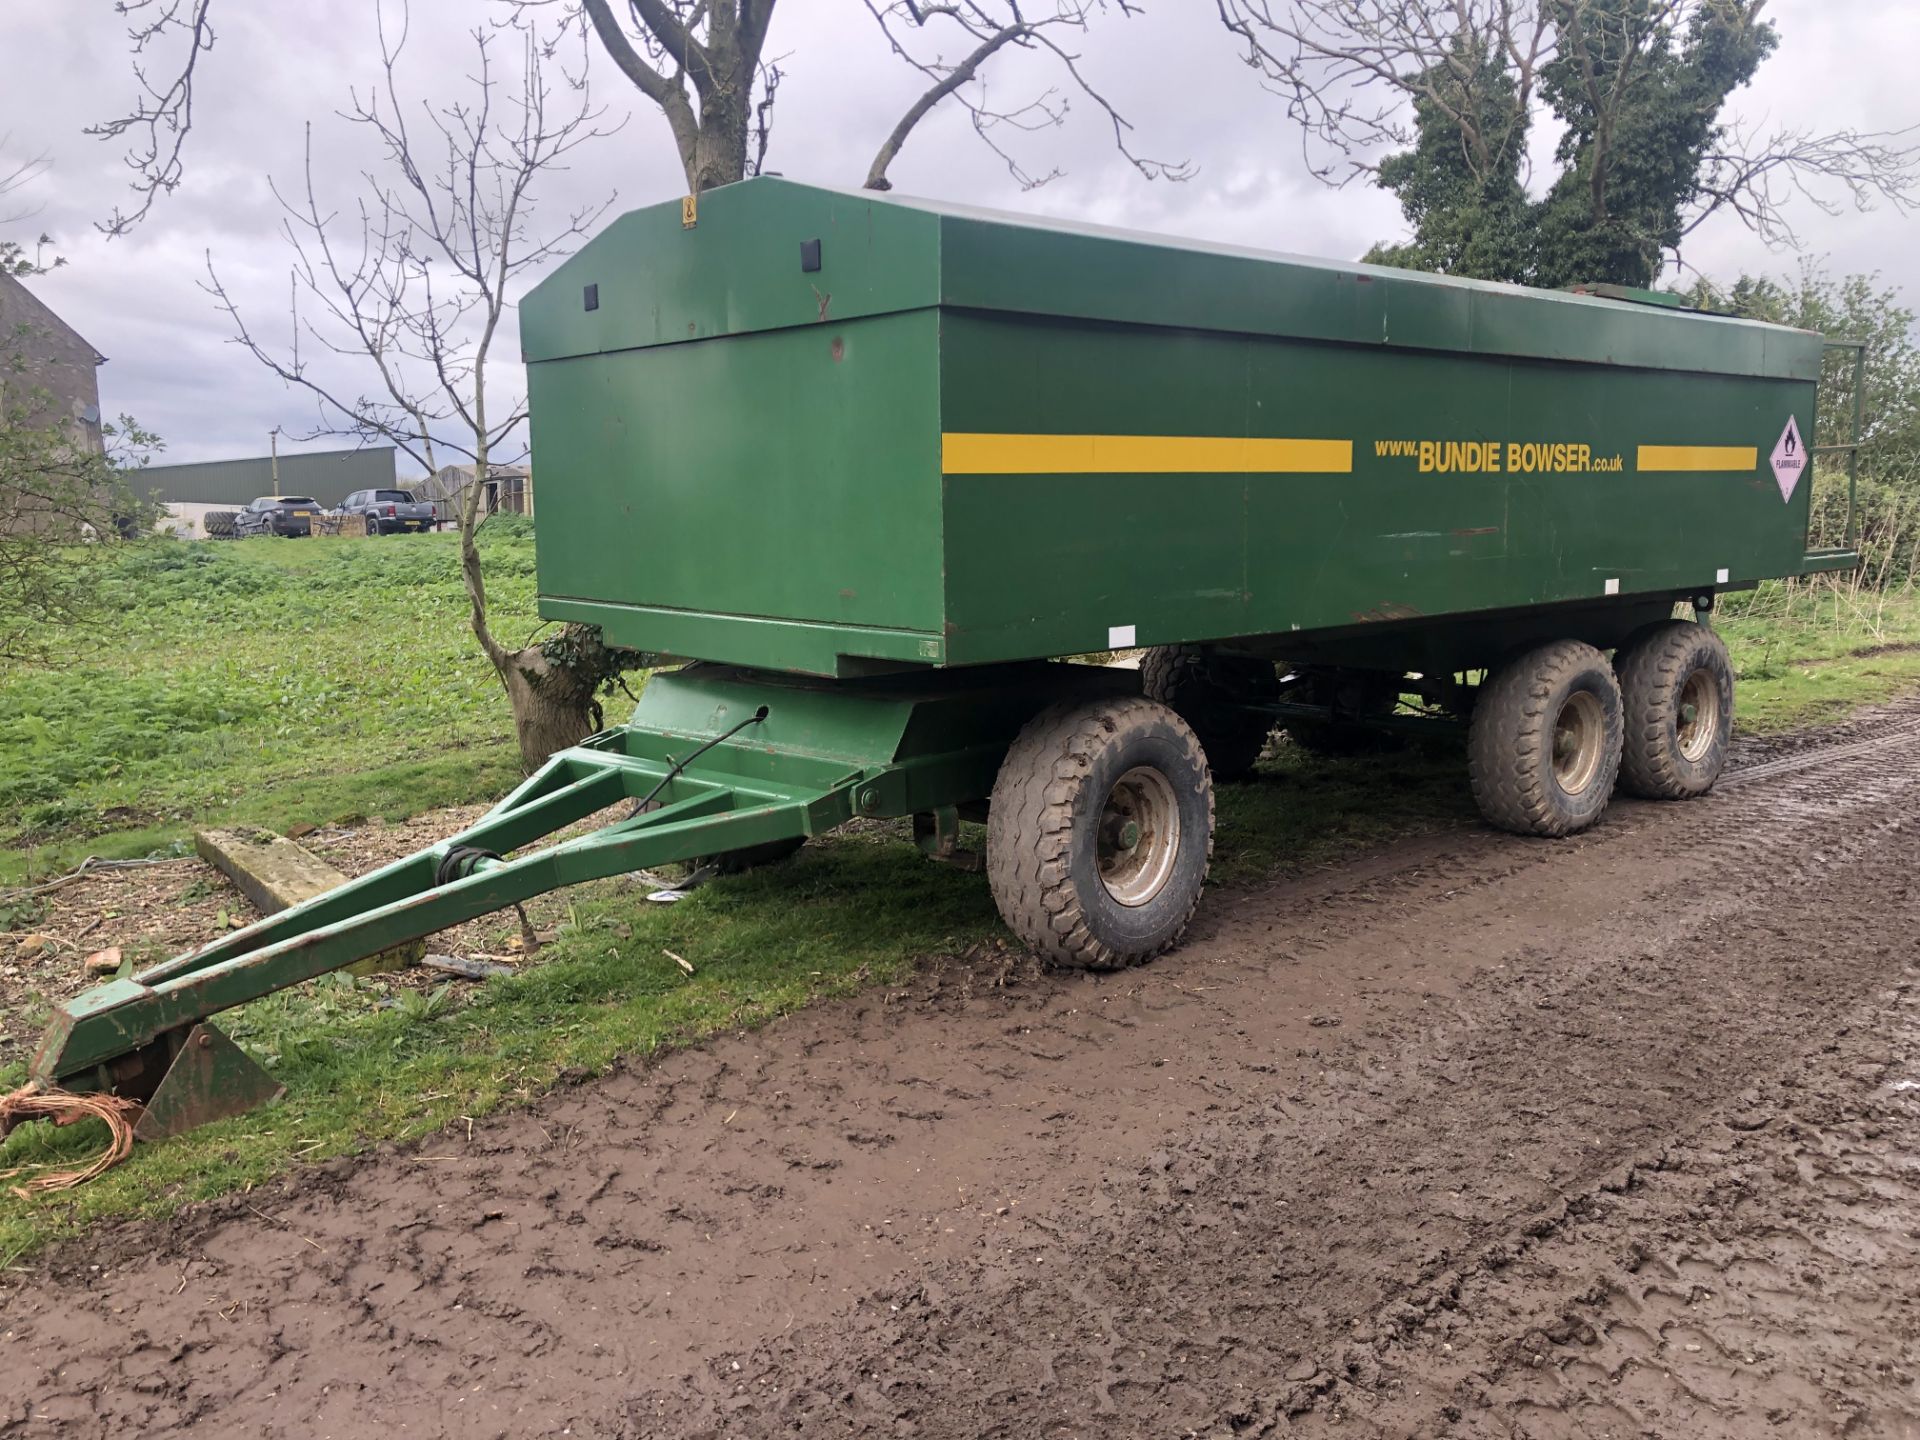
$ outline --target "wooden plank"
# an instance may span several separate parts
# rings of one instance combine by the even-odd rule
[[[228,876],[264,917],[319,896],[347,882],[350,877],[310,851],[283,836],[254,826],[196,831],[195,846],[200,856]],[[349,966],[349,973],[361,975],[394,971],[418,964],[425,948],[423,940],[409,942]]]

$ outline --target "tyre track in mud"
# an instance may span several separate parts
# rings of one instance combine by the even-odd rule
[[[1915,965],[1847,1017],[1815,1051],[1712,1109],[1697,1126],[1491,1246],[1449,1286],[1437,1289],[1396,1346],[1376,1349],[1374,1367],[1333,1377],[1288,1433],[1377,1437],[1435,1434],[1460,1437],[1686,1436],[1691,1440],[1742,1440],[1758,1434],[1908,1437],[1920,1432],[1920,1137],[1920,969]]]
[[[1754,787],[1669,823],[1631,827],[1669,878],[1611,919],[1581,926],[1578,948],[1515,949],[1456,996],[1451,1025],[1389,1020],[1329,1054],[1302,1088],[1251,1096],[1129,1171],[1117,1169],[1077,1197],[1076,1222],[1020,1237],[1001,1254],[893,1294],[834,1332],[789,1337],[717,1364],[691,1383],[650,1397],[654,1424],[687,1424],[671,1433],[746,1435],[824,1431],[961,1435],[1271,1434],[1376,1382],[1400,1332],[1447,1303],[1463,1263],[1497,1264],[1517,1232],[1522,1238],[1753,1076],[1818,1049],[1836,1018],[1912,958],[1920,907],[1911,819],[1916,760],[1888,767],[1866,749],[1769,792]],[[1626,877],[1615,871],[1597,888],[1620,899]],[[1589,873],[1619,861],[1596,852]],[[1888,1343],[1911,1350],[1911,1330]]]
[[[1470,830],[1433,835],[1298,882],[1209,899],[1186,948],[1142,971],[1107,977],[998,975],[990,963],[935,962],[911,986],[816,1008],[776,1026],[587,1084],[453,1138],[306,1170],[239,1203],[203,1206],[169,1228],[131,1227],[58,1259],[52,1273],[4,1295],[7,1371],[27,1378],[0,1407],[0,1433],[421,1434],[1249,1434],[1326,1414],[1384,1374],[1400,1343],[1514,1227],[1580,1194],[1805,1049],[1902,964],[1920,920],[1912,823],[1920,780],[1920,700],[1865,716],[1826,749],[1744,755],[1761,772],[1687,807],[1624,804],[1588,836],[1548,846]]]

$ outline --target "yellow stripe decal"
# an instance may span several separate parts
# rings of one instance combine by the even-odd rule
[[[1643,446],[1638,447],[1636,467],[1639,471],[1692,472],[1752,471],[1758,467],[1758,453],[1756,447],[1720,446]]]
[[[947,433],[942,436],[944,474],[1125,474],[1266,473],[1351,473],[1353,444],[1348,440],[1142,435],[1099,435]]]

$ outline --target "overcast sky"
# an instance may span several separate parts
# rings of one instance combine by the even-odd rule
[[[110,360],[101,375],[103,410],[130,413],[167,440],[166,461],[262,454],[272,426],[294,435],[315,425],[313,402],[287,389],[231,344],[229,323],[202,288],[209,254],[236,299],[267,333],[285,334],[289,263],[268,176],[298,182],[304,123],[314,122],[324,189],[344,203],[354,194],[352,133],[334,113],[376,73],[371,0],[219,0],[218,45],[204,60],[184,182],[131,237],[107,241],[92,226],[128,199],[122,146],[83,136],[84,126],[124,110],[134,89],[111,0],[0,0],[0,48],[10,80],[0,96],[0,174],[43,152],[50,163],[27,189],[0,201],[0,214],[34,208],[0,233],[21,240],[47,230],[69,263],[34,288]],[[1063,130],[1021,138],[1029,169],[1066,171],[1047,187],[1024,192],[953,111],[922,125],[890,172],[899,191],[1310,254],[1349,258],[1404,231],[1392,199],[1364,185],[1331,192],[1308,175],[1297,131],[1236,55],[1207,0],[1150,0],[1145,17],[1107,22],[1083,44],[1085,70],[1134,122],[1141,152],[1194,163],[1199,173],[1187,183],[1148,183],[1114,153],[1103,117],[1079,101]],[[769,167],[795,179],[853,186],[917,86],[889,56],[859,0],[783,0],[768,53],[787,55]],[[1733,109],[1753,123],[1889,129],[1920,122],[1913,63],[1920,50],[1920,5],[1911,0],[1772,0],[1783,44]],[[625,128],[583,151],[544,193],[551,212],[617,194],[616,210],[672,198],[685,189],[663,121],[603,63],[594,64],[595,91]],[[1802,202],[1792,215],[1809,249],[1835,272],[1874,271],[1920,301],[1920,220],[1887,210],[1826,217]],[[454,93],[472,55],[463,31],[493,12],[485,0],[414,0],[414,80],[428,96]],[[1713,221],[1688,242],[1688,264],[1712,276],[1797,269],[1795,255],[1768,251],[1730,219]],[[996,93],[1014,97],[1029,77],[1009,66],[996,77]]]

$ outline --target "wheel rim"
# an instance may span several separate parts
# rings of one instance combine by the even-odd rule
[[[1605,715],[1599,699],[1588,691],[1579,691],[1568,697],[1555,719],[1553,733],[1553,769],[1556,782],[1568,795],[1580,795],[1591,787],[1600,768],[1605,746]]]
[[[1711,671],[1703,666],[1689,674],[1680,691],[1676,720],[1676,734],[1679,751],[1690,763],[1702,760],[1712,748],[1720,727],[1720,699],[1719,688]]]
[[[1180,835],[1179,811],[1172,785],[1159,770],[1142,766],[1127,771],[1115,782],[1105,801],[1099,823],[1096,854],[1100,879],[1111,899],[1130,908],[1148,904],[1168,883],[1178,854]]]

